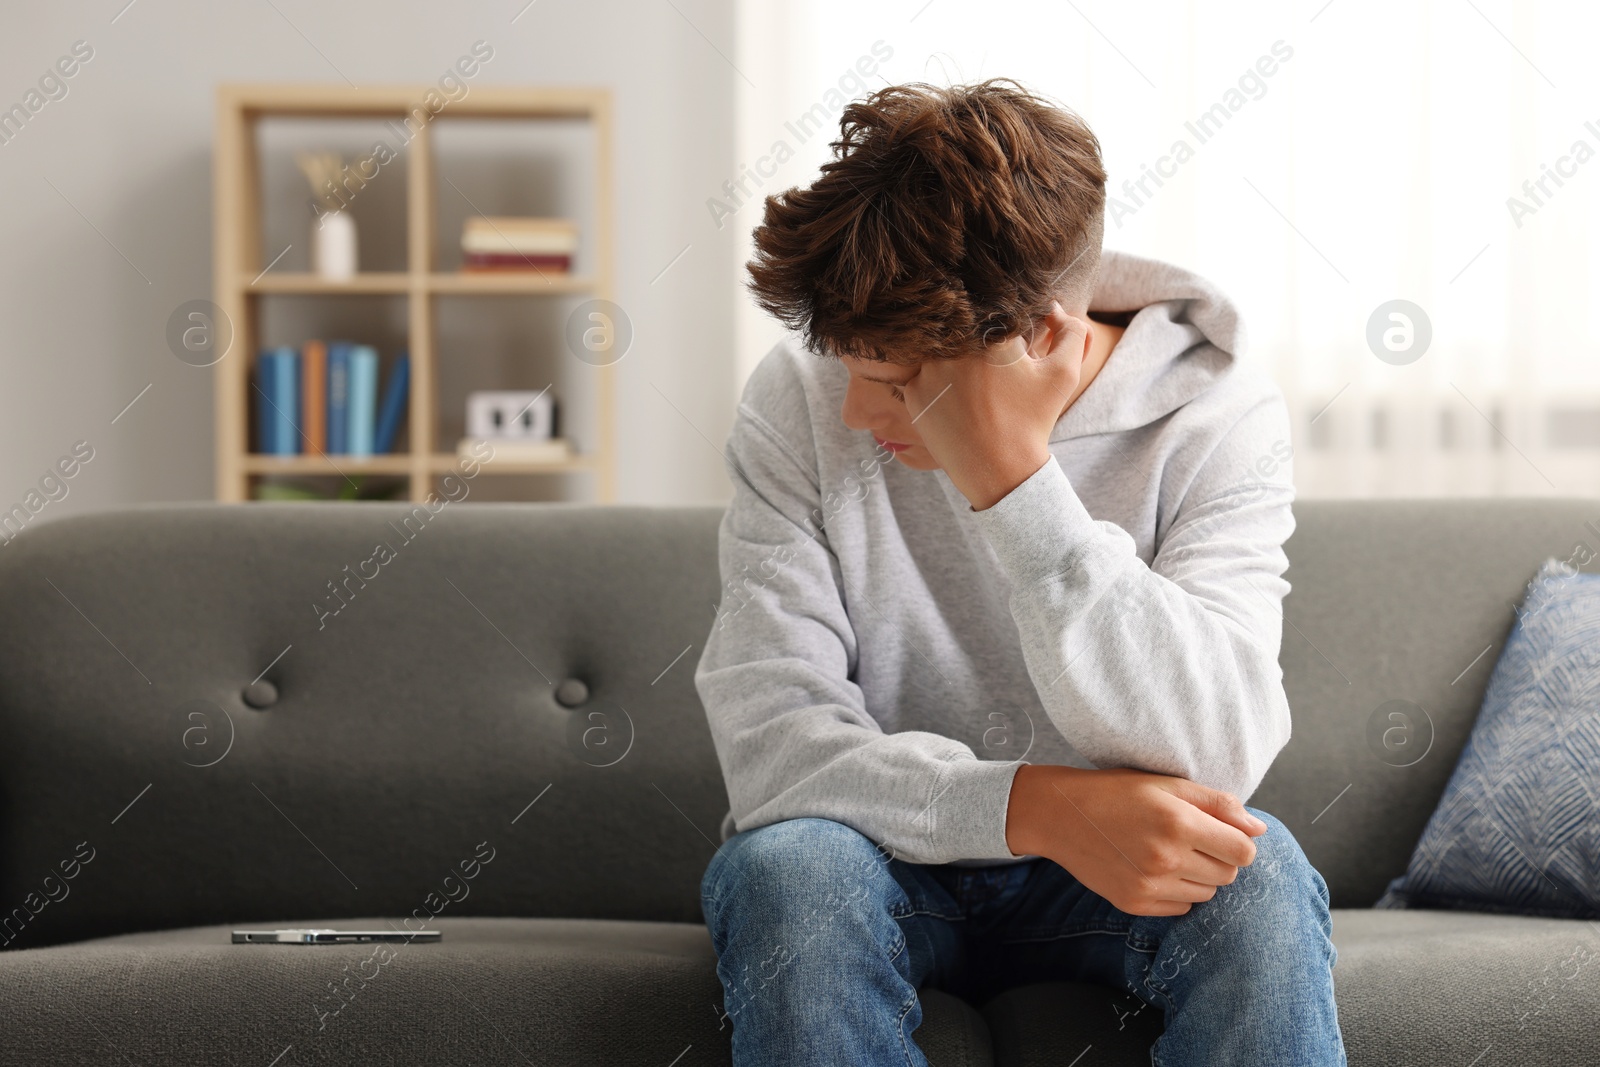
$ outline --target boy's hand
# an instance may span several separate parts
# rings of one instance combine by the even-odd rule
[[[924,445],[976,511],[989,508],[1034,474],[1049,460],[1048,437],[1078,385],[1087,345],[1088,323],[1065,312],[1058,302],[1034,331],[964,358],[926,361],[902,389]]]
[[[1248,813],[1235,797],[1183,779],[1127,769],[1087,770],[1053,765],[1022,765],[1013,780],[1006,827],[1007,844],[1015,855],[1040,855],[1055,861],[1091,890],[1128,915],[1173,916],[1187,913],[1194,903],[1211,900],[1218,886],[1233,883],[1239,867],[1250,865],[1256,854],[1251,838],[1266,833],[1266,825]]]

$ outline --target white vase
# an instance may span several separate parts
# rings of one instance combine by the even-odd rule
[[[319,276],[328,279],[350,279],[357,271],[357,235],[354,219],[342,210],[322,213],[312,228],[311,239],[313,271]]]

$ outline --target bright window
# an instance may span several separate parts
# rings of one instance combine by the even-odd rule
[[[1600,328],[1591,309],[1600,291],[1600,108],[1592,107],[1600,10],[1586,5],[1475,0],[1115,4],[1105,0],[862,3],[858,0],[748,0],[740,9],[740,160],[722,199],[728,224],[747,232],[760,220],[760,196],[812,180],[834,134],[844,96],[904,81],[960,82],[1007,75],[1079,111],[1100,137],[1110,178],[1106,245],[1175,262],[1213,279],[1241,306],[1251,337],[1247,355],[1276,377],[1295,411],[1296,479],[1306,495],[1588,494],[1600,486]],[[1425,355],[1400,365],[1377,358],[1367,343],[1367,322],[1380,305],[1397,298],[1421,306],[1432,327]],[[741,331],[741,375],[767,350],[779,331],[746,301]],[[829,120],[823,134],[796,120],[822,114]]]

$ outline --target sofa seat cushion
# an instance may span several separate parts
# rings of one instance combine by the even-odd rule
[[[542,1064],[730,1065],[730,1029],[721,1017],[722,995],[709,936],[703,925],[636,921],[441,917],[432,925],[444,933],[438,944],[234,945],[227,925],[130,934],[37,949],[0,952],[0,1014],[6,1021],[0,1064],[103,1064],[126,1061],[177,1065],[346,1063],[527,1065]],[[930,991],[917,1037],[934,1065],[989,1065],[989,1037],[977,1011],[954,997]],[[328,927],[343,929],[389,929],[382,918],[240,923],[239,928]]]
[[[230,944],[228,925],[150,932],[0,954],[0,1008],[8,1021],[0,1064],[100,1064],[127,1060],[172,1064],[344,1062],[528,1064],[611,1064],[731,1064],[711,941],[700,925],[598,920],[440,918],[441,944],[388,945],[394,956],[374,955],[375,945],[280,946]],[[1453,912],[1348,909],[1334,911],[1335,981],[1350,1064],[1466,1065],[1489,1049],[1514,1050],[1517,1063],[1531,1065],[1600,1062],[1600,1037],[1590,1023],[1600,1012],[1600,937],[1588,922]],[[1128,1014],[1131,1002],[1112,988],[1045,982],[1011,989],[976,1009],[937,990],[923,990],[924,1023],[915,1034],[932,1064],[1064,1064],[1093,1045],[1093,1062],[1109,1067],[1144,1065],[1160,1024],[1152,1011]],[[241,925],[384,928],[382,919],[342,919]],[[336,1000],[331,985],[354,990]]]
[[[1434,1067],[1513,1062],[1526,1067],[1600,1062],[1600,1033],[1592,1024],[1600,1014],[1600,935],[1594,923],[1453,911],[1334,909],[1333,938],[1339,954],[1333,976],[1350,1067]],[[1096,1067],[1148,1067],[1150,1042],[1160,1033],[1160,1019],[1149,1010],[1129,1015],[1130,999],[1113,989],[1068,983],[1044,983],[1007,990],[983,1005],[999,1067],[1067,1063],[1091,1046]]]
[[[1502,1062],[1534,1067],[1600,1062],[1600,1034],[1593,1022],[1600,1014],[1600,933],[1593,922],[1449,911],[1335,910],[1333,936],[1339,955],[1333,976],[1351,1064],[1460,1064]]]

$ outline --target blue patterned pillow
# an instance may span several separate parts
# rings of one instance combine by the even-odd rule
[[[1432,907],[1572,918],[1600,918],[1600,577],[1552,559],[1546,561],[1530,585],[1509,640],[1497,662],[1470,739],[1402,877],[1393,880],[1377,908]]]

